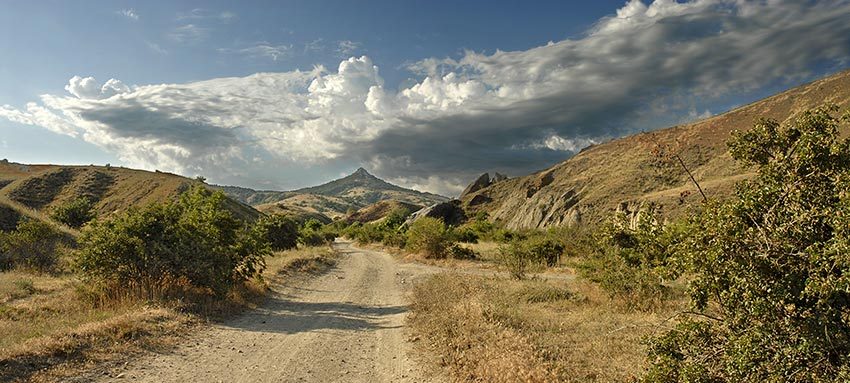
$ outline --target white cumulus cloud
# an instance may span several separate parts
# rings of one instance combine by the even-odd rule
[[[792,1],[748,2],[717,0],[674,1],[660,0],[647,4],[634,0],[599,21],[583,35],[520,51],[468,52],[457,58],[429,58],[409,65],[417,81],[401,89],[386,87],[377,64],[365,56],[343,59],[337,68],[257,74],[245,77],[219,78],[184,84],[147,85],[129,88],[114,78],[101,85],[94,78],[76,76],[68,82],[66,95],[47,95],[23,108],[0,106],[0,117],[79,137],[115,153],[132,166],[206,175],[213,181],[268,186],[270,177],[283,178],[297,169],[344,168],[364,164],[382,176],[405,185],[451,194],[484,170],[518,175],[558,162],[587,145],[630,132],[654,128],[665,123],[708,116],[709,103],[726,96],[746,93],[764,87],[810,79],[813,67],[850,60],[850,3],[839,1],[802,2]],[[281,59],[292,47],[263,44],[241,53]],[[204,34],[187,27],[176,41],[190,41]],[[216,15],[198,11],[185,19]],[[343,44],[340,49],[357,49],[357,44]]]

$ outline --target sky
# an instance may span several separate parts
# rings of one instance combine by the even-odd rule
[[[519,176],[562,162],[586,146],[634,133],[698,120],[850,67],[850,1],[717,0],[595,1],[444,1],[440,0],[282,1],[76,1],[0,2],[0,102],[0,157],[21,163],[108,164],[206,177],[208,182],[280,191],[315,185],[345,175],[362,166],[374,174],[399,185],[452,196],[484,171]]]

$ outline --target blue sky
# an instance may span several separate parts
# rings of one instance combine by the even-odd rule
[[[588,144],[631,133],[701,118],[847,67],[850,54],[850,6],[846,1],[772,2],[701,0],[690,2],[586,1],[313,1],[251,2],[107,2],[81,1],[5,2],[0,5],[0,49],[0,157],[27,163],[107,163],[205,176],[213,182],[273,189],[289,189],[323,182],[362,166],[398,184],[453,195],[476,175],[488,170],[518,175],[560,162]]]

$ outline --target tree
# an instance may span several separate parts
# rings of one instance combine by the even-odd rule
[[[850,141],[839,138],[836,107],[820,107],[800,114],[784,126],[773,120],[761,120],[750,131],[734,133],[729,145],[732,158],[757,168],[756,178],[739,185],[731,202],[710,204],[702,214],[692,220],[681,253],[695,278],[691,286],[696,315],[683,320],[676,328],[651,342],[650,355],[653,364],[644,380],[652,382],[805,382],[848,381],[850,375],[850,213]]]

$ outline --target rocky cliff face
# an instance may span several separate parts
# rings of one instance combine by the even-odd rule
[[[679,163],[658,157],[658,151],[677,152],[710,198],[723,198],[732,194],[735,183],[750,177],[749,170],[737,165],[728,154],[726,144],[733,130],[748,130],[757,118],[764,117],[784,121],[795,113],[830,101],[846,110],[850,105],[850,70],[790,90],[720,115],[693,123],[626,137],[586,148],[575,156],[546,170],[526,176],[504,180],[481,187],[484,176],[473,182],[461,198],[463,207],[472,215],[479,211],[486,211],[492,219],[503,222],[510,228],[541,228],[552,226],[599,223],[620,209],[631,211],[646,202],[654,203],[663,216],[672,217],[688,214],[689,208],[700,204],[701,198]],[[845,125],[845,133],[850,131]]]
[[[497,172],[491,180],[489,173],[485,173],[480,176],[466,187],[459,197],[461,199],[477,191],[492,185],[498,182],[505,181],[508,177]]]

